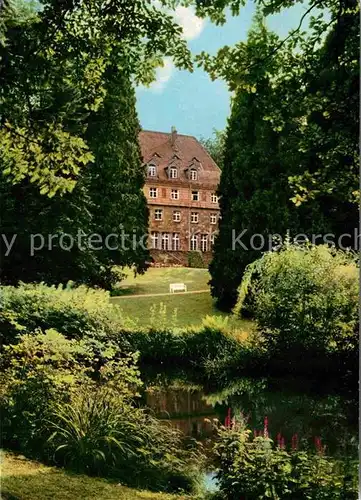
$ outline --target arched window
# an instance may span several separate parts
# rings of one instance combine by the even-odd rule
[[[162,233],[162,245],[161,243],[162,250],[170,250],[170,241],[169,234],[167,233]]]
[[[190,180],[197,180],[198,178],[198,174],[196,169],[192,168],[190,171]]]
[[[147,175],[150,177],[156,177],[157,171],[156,165],[154,164],[149,164],[147,168]]]
[[[169,178],[174,179],[176,179],[178,176],[178,171],[176,167],[173,166],[169,168]]]
[[[197,234],[193,234],[191,237],[190,244],[190,250],[193,251],[197,251],[198,249],[198,236]]]
[[[172,237],[173,245],[172,244],[174,252],[175,251],[179,251],[180,249],[180,238],[179,233],[173,233],[173,239]]]
[[[207,234],[203,234],[202,236],[201,234],[201,251],[203,252],[207,252],[208,250],[208,236]]]

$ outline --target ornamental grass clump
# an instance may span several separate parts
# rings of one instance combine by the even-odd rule
[[[99,343],[89,339],[76,340],[67,338],[54,330],[49,330],[44,333],[40,331],[19,336],[17,344],[5,346],[0,377],[0,411],[2,419],[2,440],[4,447],[20,451],[25,455],[78,472],[115,479],[119,482],[133,486],[162,491],[191,492],[198,486],[202,457],[196,450],[189,452],[185,450],[180,433],[139,407],[137,400],[142,383],[137,369],[137,354],[125,354],[110,342],[101,348],[102,358],[99,357]]]

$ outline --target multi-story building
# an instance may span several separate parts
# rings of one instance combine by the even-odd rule
[[[171,133],[165,133],[149,131],[140,131],[140,143],[142,155],[147,174],[144,190],[150,212],[149,226],[150,230],[150,247],[155,261],[162,253],[177,253],[179,261],[179,254],[191,251],[201,251],[209,258],[217,229],[219,214],[219,206],[216,192],[220,177],[220,169],[195,137],[179,134],[173,127]]]

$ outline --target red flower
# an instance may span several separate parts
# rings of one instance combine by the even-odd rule
[[[277,434],[277,443],[280,448],[281,446],[282,440],[282,436],[280,432]]]
[[[314,440],[316,449],[319,454],[322,454],[324,452],[325,448],[326,447],[322,445],[321,438],[319,437],[315,437]]]
[[[228,408],[227,417],[226,415],[225,422],[225,427],[229,428],[231,423],[231,408]]]
[[[268,438],[268,418],[269,417],[265,416],[264,421],[264,437],[267,438]]]

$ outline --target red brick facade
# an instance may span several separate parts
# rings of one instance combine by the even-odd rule
[[[209,256],[215,234],[217,230],[219,211],[218,201],[215,193],[220,179],[220,170],[201,144],[192,136],[180,135],[173,129],[170,134],[157,132],[145,131],[140,132],[140,140],[141,150],[146,171],[146,180],[144,191],[150,211],[149,227],[150,231],[149,248],[159,250],[153,253],[153,257],[165,252],[188,252],[192,250],[200,251]]]

